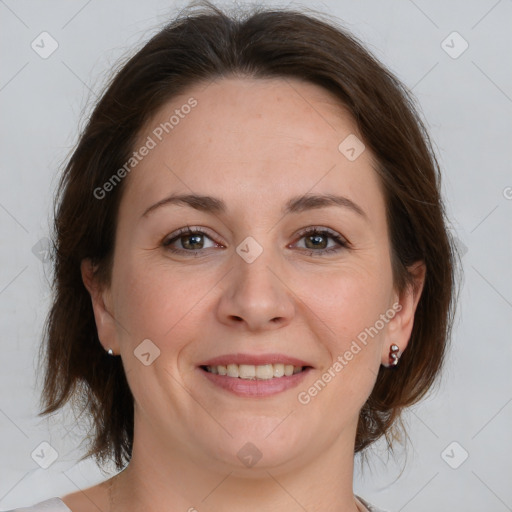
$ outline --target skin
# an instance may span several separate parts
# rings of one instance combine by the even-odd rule
[[[104,348],[120,354],[135,401],[135,431],[132,461],[114,480],[114,511],[186,511],[193,507],[201,511],[267,511],[364,510],[356,502],[352,489],[355,434],[359,411],[370,394],[381,364],[388,364],[390,344],[406,349],[424,279],[424,265],[419,263],[410,269],[418,285],[399,294],[393,284],[384,197],[369,149],[350,162],[337,147],[351,133],[362,139],[352,118],[325,89],[299,80],[224,78],[209,84],[199,84],[165,105],[140,134],[141,145],[156,127],[192,96],[199,102],[129,174],[119,210],[112,279],[108,287],[95,280],[89,260],[82,263],[82,277],[91,295],[99,337]],[[253,354],[279,352],[305,360],[314,367],[299,386],[270,397],[257,398],[237,397],[211,385],[196,366],[215,356],[237,352]],[[372,325],[395,304],[402,308],[306,406],[296,398],[323,375],[364,329]],[[362,208],[364,216],[346,207],[330,206],[284,215],[281,210],[290,198],[307,194],[341,194]],[[212,213],[177,204],[164,205],[143,216],[144,211],[172,193],[211,195],[226,202],[225,213]],[[207,233],[195,247],[199,254],[175,254],[162,244],[173,232],[188,225],[204,227]],[[91,502],[108,511],[107,482],[62,498],[74,512],[90,510]],[[312,226],[331,229],[350,242],[348,247],[341,247],[330,237],[319,241],[340,250],[324,254],[297,232]],[[143,339],[149,339],[160,349],[160,356],[146,367],[133,353]],[[235,249],[249,235],[264,249],[252,264],[244,261]],[[245,467],[236,454],[248,441],[254,444],[263,456],[253,467]],[[185,251],[190,238],[178,238],[172,246]]]

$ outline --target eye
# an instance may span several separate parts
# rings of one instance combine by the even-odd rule
[[[175,254],[190,255],[198,256],[207,249],[216,248],[224,248],[224,246],[214,241],[208,234],[204,228],[187,226],[176,231],[165,238],[162,245],[165,249]],[[291,246],[298,248],[311,256],[321,256],[330,253],[334,253],[350,246],[349,242],[337,232],[325,227],[312,226],[299,232],[299,242]]]
[[[199,251],[200,251],[214,247],[221,247],[223,246],[213,241],[211,237],[202,229],[195,227],[188,227],[182,228],[174,232],[164,239],[162,246],[173,253],[184,254],[193,254],[198,255]]]
[[[301,238],[299,240],[304,241],[302,248],[299,244],[295,246],[304,250],[310,255],[323,255],[329,253],[333,253],[349,247],[348,241],[338,233],[328,228],[320,227],[310,227],[298,233]]]

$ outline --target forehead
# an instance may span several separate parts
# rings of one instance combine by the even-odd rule
[[[197,157],[197,149],[235,150],[233,156],[249,153],[258,144],[259,159],[275,159],[274,147],[282,149],[288,146],[297,150],[319,147],[336,150],[340,134],[357,132],[356,125],[345,107],[328,91],[308,82],[282,78],[263,79],[249,78],[225,78],[192,87],[185,93],[167,102],[147,124],[141,132],[141,140],[148,134],[153,134],[157,144],[180,145],[180,158]],[[228,146],[234,142],[238,143],[235,149]],[[188,104],[196,105],[189,109]],[[186,139],[189,144],[182,144]],[[280,157],[290,156],[286,153]]]
[[[342,192],[359,197],[364,189],[371,194],[379,196],[379,183],[373,167],[374,161],[370,151],[364,150],[356,160],[350,161],[340,149],[340,143],[350,136],[362,140],[355,123],[345,108],[332,94],[320,87],[304,81],[285,79],[224,78],[205,84],[198,84],[165,104],[141,131],[135,150],[151,139],[153,147],[129,176],[125,195],[129,195],[131,204],[159,200],[162,195],[172,192],[215,194],[241,206],[250,204],[249,199],[262,204],[267,200],[279,206],[289,197],[308,192]]]

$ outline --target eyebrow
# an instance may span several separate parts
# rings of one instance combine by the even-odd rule
[[[289,199],[283,209],[283,214],[298,213],[313,209],[336,206],[348,209],[354,212],[368,221],[368,217],[362,208],[350,199],[346,197],[332,194],[307,194]],[[188,206],[200,211],[217,214],[225,213],[227,210],[226,204],[223,200],[210,196],[194,194],[185,194],[175,195],[173,194],[157,202],[145,210],[141,217],[145,217],[150,213],[163,206],[175,204],[182,206]]]

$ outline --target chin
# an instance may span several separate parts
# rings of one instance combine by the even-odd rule
[[[215,460],[217,470],[219,462],[225,464],[225,469],[238,476],[259,478],[264,476],[268,478],[268,472],[283,470],[288,466],[292,469],[296,464],[297,457],[302,457],[306,446],[312,447],[304,435],[305,430],[289,424],[287,429],[284,424],[292,418],[288,418],[283,421],[284,416],[278,420],[266,418],[246,418],[238,430],[233,424],[228,430],[233,437],[223,434],[221,439],[208,438],[209,446],[204,446],[205,452],[210,452]]]

